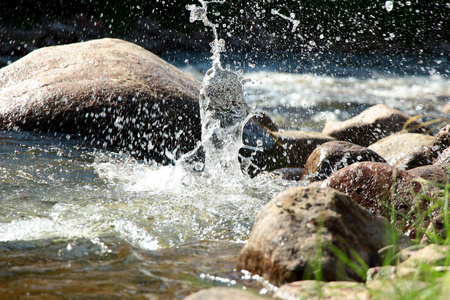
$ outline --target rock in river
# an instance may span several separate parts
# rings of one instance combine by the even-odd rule
[[[375,142],[391,134],[401,131],[403,127],[411,117],[408,115],[398,110],[389,107],[383,104],[379,104],[368,108],[360,114],[350,119],[341,122],[337,121],[331,121],[325,124],[322,133],[333,137],[337,139],[354,143],[366,147]],[[416,121],[410,123],[408,128],[416,128],[408,131],[421,131],[419,127],[420,123]]]
[[[144,49],[134,44],[120,40],[107,38],[68,45],[42,48],[31,53],[7,67],[0,69],[0,130],[35,130],[47,132],[60,132],[82,136],[96,145],[127,151],[136,157],[153,159],[159,162],[167,163],[178,155],[194,148],[201,137],[200,115],[198,102],[200,83],[188,75]]]
[[[307,180],[311,182],[324,180],[336,171],[353,163],[363,161],[386,162],[380,155],[369,149],[349,142],[341,141],[331,141],[321,145],[312,152],[306,163],[302,178],[302,180]]]
[[[262,276],[273,284],[278,285],[294,281],[317,277],[321,273],[324,280],[360,280],[363,275],[356,272],[344,264],[342,259],[338,259],[337,252],[358,264],[355,253],[369,266],[380,264],[378,250],[392,242],[387,230],[389,226],[388,221],[384,218],[373,215],[357,204],[344,194],[331,188],[305,187],[296,187],[283,192],[270,201],[259,213],[247,243],[242,250],[238,259],[238,269],[244,269]]]

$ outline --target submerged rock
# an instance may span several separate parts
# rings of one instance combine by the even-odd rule
[[[302,180],[307,180],[311,182],[324,180],[339,169],[360,161],[386,162],[380,155],[369,149],[349,142],[341,141],[331,141],[321,145],[312,152],[306,163],[302,178]]]
[[[155,55],[134,44],[120,40],[107,38],[69,45],[43,48],[35,51],[5,68],[0,69],[0,130],[35,130],[47,132],[61,132],[84,137],[95,145],[110,147],[116,150],[128,151],[136,157],[153,159],[159,162],[168,163],[180,154],[192,150],[201,138],[200,117],[198,99],[200,86],[199,82]]]
[[[398,110],[394,109],[382,104],[381,104],[370,107],[354,117],[345,121],[330,121],[325,124],[322,133],[333,137],[339,140],[346,141],[366,147],[383,138],[397,132],[401,131],[406,122],[412,117]],[[408,128],[413,128],[421,124],[415,121],[409,124]],[[414,132],[421,132],[420,128],[407,130]]]
[[[417,151],[430,144],[434,140],[433,136],[416,133],[401,133],[399,134],[394,134],[384,138],[368,146],[368,148],[374,151],[384,158],[389,164],[393,164],[400,159],[406,156],[412,152]]]
[[[337,252],[359,265],[355,257],[356,253],[368,266],[375,266],[381,263],[378,250],[392,242],[390,234],[388,221],[384,218],[373,215],[357,204],[344,194],[331,188],[296,187],[283,192],[270,201],[260,212],[257,217],[249,239],[239,255],[237,268],[246,270],[261,275],[273,284],[280,285],[289,282],[322,276],[324,280],[362,280],[361,275],[347,266],[337,256]]]

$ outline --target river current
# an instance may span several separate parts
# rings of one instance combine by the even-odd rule
[[[228,285],[252,289],[263,294],[270,291],[270,286],[257,278],[234,270],[236,256],[250,234],[254,220],[259,210],[278,193],[292,186],[302,184],[289,182],[266,175],[251,179],[241,174],[227,174],[219,181],[188,173],[176,166],[156,166],[138,161],[126,155],[93,148],[61,133],[11,132],[0,132],[0,295],[20,296],[24,295],[105,299],[160,299],[181,298],[199,289],[211,286]],[[296,57],[290,54],[269,57],[224,54],[224,64],[230,64],[232,69],[241,69],[247,80],[245,101],[256,111],[265,111],[283,130],[299,130],[320,131],[326,121],[348,119],[374,104],[383,103],[412,115],[424,115],[426,120],[444,116],[440,111],[450,100],[450,67],[446,57],[434,57],[320,56]],[[207,54],[175,53],[162,57],[200,80],[210,66]]]

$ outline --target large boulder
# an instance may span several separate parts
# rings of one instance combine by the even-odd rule
[[[380,139],[402,130],[407,121],[412,117],[396,109],[387,106],[383,104],[379,104],[368,108],[358,115],[350,119],[343,121],[330,121],[325,124],[322,133],[333,137],[339,140],[346,141],[366,147]],[[418,127],[420,123],[415,121],[409,124],[408,128],[413,128]],[[419,129],[409,129],[412,131],[421,131],[420,127]]]
[[[238,269],[243,269],[260,275],[273,284],[277,285],[309,278],[320,278],[328,281],[337,280],[361,280],[363,276],[346,265],[343,261],[347,258],[359,266],[359,258],[370,267],[381,263],[378,250],[392,243],[388,221],[384,218],[375,216],[357,204],[344,194],[331,188],[307,187],[296,187],[283,192],[270,201],[259,213],[248,241],[242,250],[238,259]]]
[[[35,130],[50,132],[56,131],[84,137],[95,144],[131,152],[135,157],[153,159],[159,162],[167,163],[178,155],[194,148],[201,137],[201,128],[198,99],[200,86],[199,82],[151,53],[134,44],[120,40],[107,38],[68,45],[42,48],[31,53],[7,67],[0,69],[0,129]]]
[[[311,182],[324,180],[339,169],[360,161],[386,162],[382,157],[375,152],[365,147],[348,142],[342,141],[332,141],[323,144],[318,147],[312,152],[307,161],[303,173],[302,180],[307,180]]]

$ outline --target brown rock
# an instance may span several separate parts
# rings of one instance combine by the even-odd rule
[[[201,138],[201,130],[198,101],[200,83],[186,74],[142,48],[131,43],[115,39],[103,39],[69,45],[43,48],[35,51],[14,63],[0,70],[0,129],[36,130],[50,132],[55,131],[84,136],[96,144],[130,152],[137,157],[154,159],[161,162],[168,162],[172,157],[192,149]]]
[[[316,132],[292,131],[281,132],[269,130],[265,138],[262,139],[259,147],[252,146],[251,148],[245,147],[240,150],[241,157],[249,158],[249,173],[255,175],[263,171],[269,171],[284,168],[303,168],[309,155],[319,145],[326,142],[334,140],[333,138]],[[261,149],[255,151],[255,148]]]
[[[316,299],[339,300],[357,300],[370,299],[369,291],[364,283],[359,283],[346,281],[324,282],[309,280],[302,281],[298,281],[286,284],[279,288],[274,295],[274,298],[286,300],[295,299]]]
[[[424,166],[415,168],[407,171],[408,173],[414,177],[420,177],[433,183],[446,184],[448,179],[449,171],[450,167],[450,163],[445,163],[447,164],[432,165]]]
[[[395,209],[396,225],[404,231],[409,230],[412,224],[409,220],[415,220],[417,211],[421,211],[426,207],[426,203],[416,203],[415,198],[416,194],[423,191],[420,183],[413,181],[414,177],[404,170],[394,168],[387,164],[376,162],[359,162],[353,164],[338,171],[322,182],[322,186],[332,187],[346,194],[353,200],[364,207],[373,214],[390,218],[392,211],[392,207]],[[414,236],[415,233],[410,233]]]
[[[361,161],[386,162],[382,157],[370,149],[344,141],[331,141],[321,145],[314,150],[309,157],[306,163],[302,178],[302,180],[307,180],[311,182],[324,180],[336,171],[353,163]]]
[[[370,149],[374,151],[384,158],[389,164],[393,164],[400,159],[405,156],[409,153],[419,150],[433,142],[435,138],[433,136],[415,133],[398,133],[386,137],[376,142],[368,147]]]
[[[202,290],[193,294],[192,294],[185,298],[185,300],[241,300],[239,299],[246,300],[257,300],[268,299],[244,291],[233,288],[217,287],[208,289]]]
[[[361,280],[361,276],[341,262],[331,249],[338,249],[349,258],[358,264],[352,253],[356,253],[369,267],[380,263],[378,250],[392,242],[387,229],[389,225],[386,219],[372,215],[363,208],[355,203],[347,196],[333,189],[325,188],[296,187],[283,192],[270,201],[259,213],[248,241],[242,250],[238,260],[238,270],[243,269],[260,275],[273,284],[280,285],[289,282],[311,278],[319,276],[318,269],[314,267],[320,265],[324,280]]]
[[[450,145],[450,124],[442,128],[437,135],[432,143],[425,147],[417,151],[415,151],[409,154],[395,163],[394,166],[408,170],[414,168],[422,166],[429,165],[433,164],[438,158],[441,153],[445,151]]]
[[[345,121],[331,121],[326,123],[322,132],[323,134],[331,136],[337,139],[354,143],[366,147],[387,136],[402,130],[404,125],[411,117],[405,113],[382,104],[378,104],[367,109],[360,114],[352,118]],[[420,124],[418,122],[412,122],[411,127]]]

